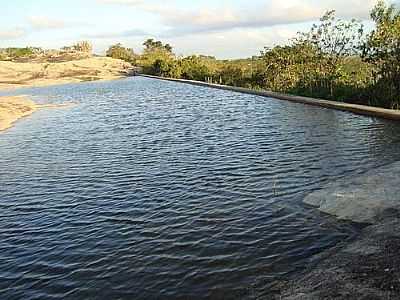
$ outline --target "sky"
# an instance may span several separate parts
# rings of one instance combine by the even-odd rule
[[[328,10],[334,9],[341,18],[356,18],[365,21],[367,28],[372,26],[369,20],[369,12],[377,0],[198,0],[36,0],[18,0],[8,1],[2,0],[0,24],[0,48],[12,46],[37,46],[47,48],[59,48],[83,40],[88,40],[93,44],[95,53],[103,54],[109,46],[118,42],[140,53],[144,39],[151,38],[170,43],[178,55],[202,54],[215,56],[219,58],[237,58],[257,55],[266,46],[270,47],[282,43],[295,36],[298,31],[306,31]]]

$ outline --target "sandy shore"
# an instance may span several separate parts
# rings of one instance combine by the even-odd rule
[[[60,84],[99,80],[112,80],[128,76],[133,72],[132,65],[121,60],[104,57],[94,57],[90,58],[58,63],[20,63],[4,61],[0,61],[0,90],[11,90],[24,87],[46,86]],[[13,97],[0,97],[0,131],[10,128],[14,122],[21,118],[28,116],[40,108],[47,108],[69,106],[72,104],[54,105],[37,105],[26,96],[17,96]]]
[[[20,63],[4,61],[0,61],[0,90],[7,90],[24,87],[42,86],[88,81],[101,80],[111,80],[121,78],[129,75],[133,72],[132,65],[124,61],[105,57],[94,57],[90,58],[58,63]]]
[[[0,132],[11,127],[15,121],[19,119],[30,115],[37,110],[40,106],[36,105],[32,100],[25,96],[15,96],[11,97],[0,97]]]
[[[0,98],[0,132],[5,130],[11,127],[18,120],[22,118],[30,115],[39,109],[46,108],[58,108],[74,106],[74,103],[56,104],[45,104],[41,105],[37,104],[33,101],[27,96],[5,96]]]

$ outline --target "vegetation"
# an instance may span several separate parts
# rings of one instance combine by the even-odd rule
[[[92,53],[93,48],[90,42],[86,41],[80,41],[82,42],[78,42],[72,46],[73,50],[77,51],[77,52]]]
[[[2,60],[14,58],[18,58],[29,57],[35,54],[36,49],[40,49],[39,48],[27,47],[22,48],[10,47],[11,48],[6,48],[0,49],[0,59]]]
[[[138,65],[142,68],[145,73],[158,75],[161,76],[174,77],[179,78],[180,74],[177,69],[178,69],[178,65],[175,61],[176,57],[172,51],[172,47],[168,44],[164,44],[160,41],[155,41],[152,39],[148,39],[143,43],[144,49],[143,53],[140,57],[138,61]]]
[[[123,44],[118,43],[117,44],[110,46],[106,53],[106,56],[111,57],[116,59],[120,59],[124,60],[133,64],[135,64],[137,56],[131,48],[126,48],[121,45]]]
[[[400,11],[394,6],[388,6],[380,0],[371,13],[371,17],[377,26],[370,34],[365,34],[362,22],[355,20],[342,20],[337,18],[334,11],[329,11],[307,32],[300,33],[286,45],[266,48],[260,54],[249,59],[233,60],[220,60],[207,56],[197,56],[179,57],[174,54],[170,45],[151,39],[144,42],[144,51],[137,61],[137,65],[141,67],[144,73],[167,77],[197,80],[258,89],[264,89],[286,93],[393,108],[400,107]]]
[[[363,51],[362,55],[364,60],[372,65],[372,72],[371,85],[368,91],[371,99],[376,99],[373,104],[388,107],[399,108],[400,100],[400,11],[394,5],[386,6],[384,2],[380,1],[373,10],[371,14],[372,19],[375,23],[375,29],[368,37],[363,47]]]
[[[5,48],[0,48],[0,60],[4,60],[20,62],[55,62],[68,61],[76,59],[80,59],[90,57],[92,54],[92,46],[90,42],[86,41],[81,41],[71,46],[67,46],[63,47],[59,50],[46,50],[39,47],[27,47],[19,48],[15,47]]]
[[[143,73],[160,76],[203,81],[255,89],[263,89],[292,94],[392,108],[400,108],[400,9],[393,5],[386,5],[384,1],[380,0],[371,12],[371,18],[375,25],[374,30],[367,34],[361,22],[356,20],[342,20],[336,17],[335,11],[328,11],[309,31],[299,33],[296,37],[285,44],[263,49],[259,55],[247,59],[229,60],[219,60],[212,56],[194,55],[184,57],[175,55],[172,45],[148,38],[143,44],[144,49],[141,55],[136,54],[131,48],[127,48],[120,44],[111,45],[105,54],[110,57],[124,60],[140,68]],[[84,41],[60,50],[45,50],[30,47],[0,49],[0,60],[9,60],[22,61],[26,60],[45,61],[63,61],[88,57],[93,52],[90,42]]]

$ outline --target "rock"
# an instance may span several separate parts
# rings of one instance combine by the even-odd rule
[[[302,275],[298,275],[284,283],[280,283],[280,290],[268,299],[285,300],[297,300],[301,299],[308,300],[351,300],[356,299],[375,300],[400,300],[400,257],[399,253],[400,241],[400,219],[396,217],[391,219],[380,221],[363,229],[355,241],[345,242],[332,249],[327,250],[324,255],[325,258],[318,265],[307,270]]]
[[[364,174],[355,177],[343,179],[332,183],[323,189],[312,193],[305,198],[302,202],[316,207],[323,212],[336,216],[340,219],[350,220],[359,223],[375,223],[389,211],[398,211],[400,208],[400,162],[395,163],[374,169]]]

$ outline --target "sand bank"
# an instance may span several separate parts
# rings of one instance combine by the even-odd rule
[[[132,65],[122,60],[105,57],[95,57],[91,58],[59,63],[20,63],[4,61],[0,61],[0,90],[6,90],[24,87],[42,86],[88,81],[101,80],[111,80],[129,76],[133,71]]]
[[[14,122],[21,118],[28,116],[34,112],[39,108],[34,102],[25,96],[15,96],[11,97],[0,97],[0,132],[11,127]]]
[[[46,108],[53,108],[68,107],[76,105],[72,103],[60,104],[49,104],[39,105],[34,102],[26,96],[6,96],[4,97],[0,97],[0,132],[9,128],[18,120],[22,118],[30,115],[39,109]]]

